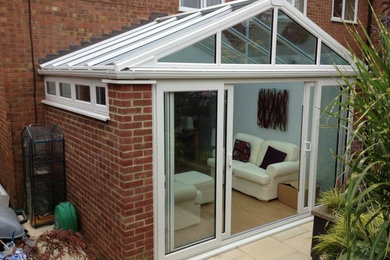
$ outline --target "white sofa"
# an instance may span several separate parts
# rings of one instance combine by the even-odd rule
[[[277,141],[267,140],[267,141],[255,136],[242,133],[237,133],[234,138],[233,145],[236,139],[242,140],[250,143],[251,151],[249,161],[245,163],[241,161],[235,160],[232,161],[232,188],[246,194],[254,197],[260,200],[267,201],[278,198],[278,183],[280,182],[297,180],[299,173],[299,148],[295,145],[290,143]],[[259,166],[262,162],[269,145],[274,148],[287,154],[283,162],[271,164],[265,169],[260,168]],[[207,162],[210,167],[211,174],[214,176],[215,158],[209,158]]]

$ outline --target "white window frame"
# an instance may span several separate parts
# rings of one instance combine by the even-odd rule
[[[195,10],[199,10],[196,8],[189,7],[183,6],[182,7],[181,0],[179,0],[179,11],[184,12],[193,11]],[[207,4],[207,0],[194,0],[196,1],[200,1],[200,9],[208,7]],[[225,3],[225,0],[221,0],[221,4]]]
[[[56,77],[45,77],[45,93],[46,99],[41,101],[42,103],[59,108],[66,110],[86,116],[105,121],[109,120],[108,92],[107,85],[100,80],[80,79],[76,79]],[[76,84],[83,85],[88,85],[90,90],[90,102],[79,100],[76,99],[76,91],[75,86]],[[106,105],[98,104],[96,102],[96,87],[101,87],[105,89]],[[71,98],[60,96],[59,85],[61,83],[65,83],[70,84],[71,90]],[[56,95],[51,94],[47,93],[46,82],[55,82]]]
[[[354,15],[353,20],[346,20],[345,18],[346,4],[346,0],[342,0],[342,8],[341,17],[336,17],[334,16],[335,0],[333,0],[332,3],[332,16],[331,21],[338,22],[352,23],[355,24],[357,23],[358,3],[358,0],[354,0],[355,2],[354,7],[355,5],[353,12],[354,10]]]
[[[305,2],[302,4],[304,4],[302,12],[306,17],[307,13],[307,0],[299,0]],[[300,10],[295,7],[295,2],[300,1],[298,0],[288,0],[289,4],[290,2],[292,6],[293,5],[298,11],[302,11]]]

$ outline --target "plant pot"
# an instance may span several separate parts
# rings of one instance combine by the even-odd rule
[[[327,207],[322,205],[312,210],[311,213],[314,217],[313,225],[312,244],[311,256],[313,260],[320,259],[319,257],[320,257],[317,252],[313,251],[313,247],[318,243],[318,240],[314,237],[324,234],[326,234],[329,229],[333,224],[335,220],[334,215],[330,214]]]

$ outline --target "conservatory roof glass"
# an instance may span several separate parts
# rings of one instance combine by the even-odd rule
[[[70,71],[92,73],[96,72],[117,73],[148,71],[152,74],[157,71],[182,71],[211,70],[215,72],[221,71],[244,70],[274,69],[299,70],[310,69],[317,70],[335,71],[333,64],[341,65],[347,70],[352,70],[349,52],[340,44],[314,23],[284,0],[241,0],[210,7],[192,12],[159,18],[148,24],[63,56],[42,64],[40,72],[44,74],[65,74]]]

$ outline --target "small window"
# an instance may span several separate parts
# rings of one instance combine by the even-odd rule
[[[289,4],[290,3],[301,12],[304,13],[305,13],[305,4],[306,0],[288,0]]]
[[[59,85],[60,96],[63,97],[67,98],[71,98],[71,85],[68,83],[64,83],[60,82]]]
[[[102,105],[106,105],[106,95],[105,88],[103,87],[96,87],[96,104]]]
[[[271,48],[271,40],[273,13],[273,9],[269,9],[264,12],[222,31],[221,49],[221,59],[222,63],[241,64],[270,64]]]
[[[225,2],[225,0],[180,0],[180,4],[179,9],[181,11],[190,11],[195,9],[199,9],[203,8],[220,4]]]
[[[51,81],[46,81],[46,90],[47,94],[56,95],[56,86],[55,82]]]
[[[321,55],[320,64],[323,65],[334,65],[332,64],[339,65],[349,65],[349,63],[343,58],[332,50],[326,45],[323,43],[322,42],[321,49]]]
[[[316,64],[316,56],[317,38],[310,33],[280,10],[279,11],[278,18],[277,35],[276,58],[276,63],[281,64]]]
[[[358,2],[357,0],[333,0],[333,9],[332,20],[336,21],[355,22],[356,22],[357,18],[357,14]]]
[[[81,85],[77,84],[75,85],[76,91],[76,99],[79,100],[87,102],[89,102],[91,101],[90,94],[90,86],[86,85]]]

